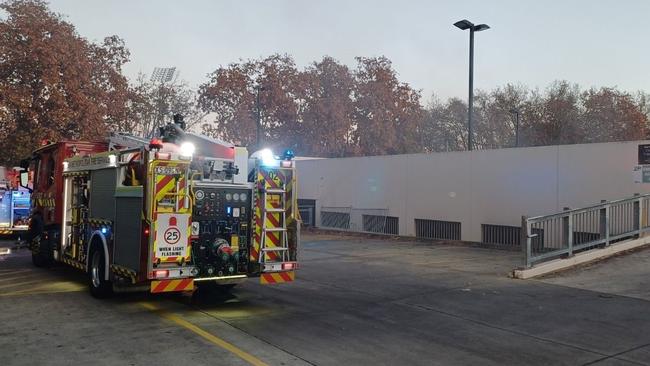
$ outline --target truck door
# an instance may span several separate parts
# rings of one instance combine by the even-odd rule
[[[149,187],[150,191],[153,252],[153,264],[176,264],[181,265],[190,262],[190,242],[191,208],[188,190],[188,174],[189,164],[185,162],[156,160],[150,162],[150,182]]]

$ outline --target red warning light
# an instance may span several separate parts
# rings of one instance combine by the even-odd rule
[[[149,147],[151,149],[161,149],[163,146],[163,141],[157,138],[154,138],[150,140]]]

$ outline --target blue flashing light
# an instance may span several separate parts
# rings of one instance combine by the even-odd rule
[[[101,229],[101,233],[104,234],[106,234],[108,231],[107,227],[102,227]]]
[[[288,149],[284,151],[284,160],[292,160],[295,156],[294,150]]]

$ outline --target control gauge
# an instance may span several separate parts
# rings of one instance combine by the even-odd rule
[[[205,196],[205,194],[203,190],[197,190],[195,193],[195,198],[198,200],[203,200]]]
[[[247,199],[247,194],[245,193],[241,193],[240,196],[241,201],[246,201]]]
[[[227,201],[230,201],[232,199],[232,195],[230,193],[226,193],[225,197]]]
[[[239,193],[234,193],[233,198],[234,201],[238,201],[240,197]]]

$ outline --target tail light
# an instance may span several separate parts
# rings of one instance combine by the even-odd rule
[[[292,161],[284,160],[281,163],[281,167],[286,168],[291,168],[293,164]]]
[[[282,263],[282,270],[294,270],[298,268],[298,263],[294,262],[285,262],[287,263]]]
[[[153,277],[156,278],[165,278],[169,277],[169,270],[154,270],[153,273]]]

